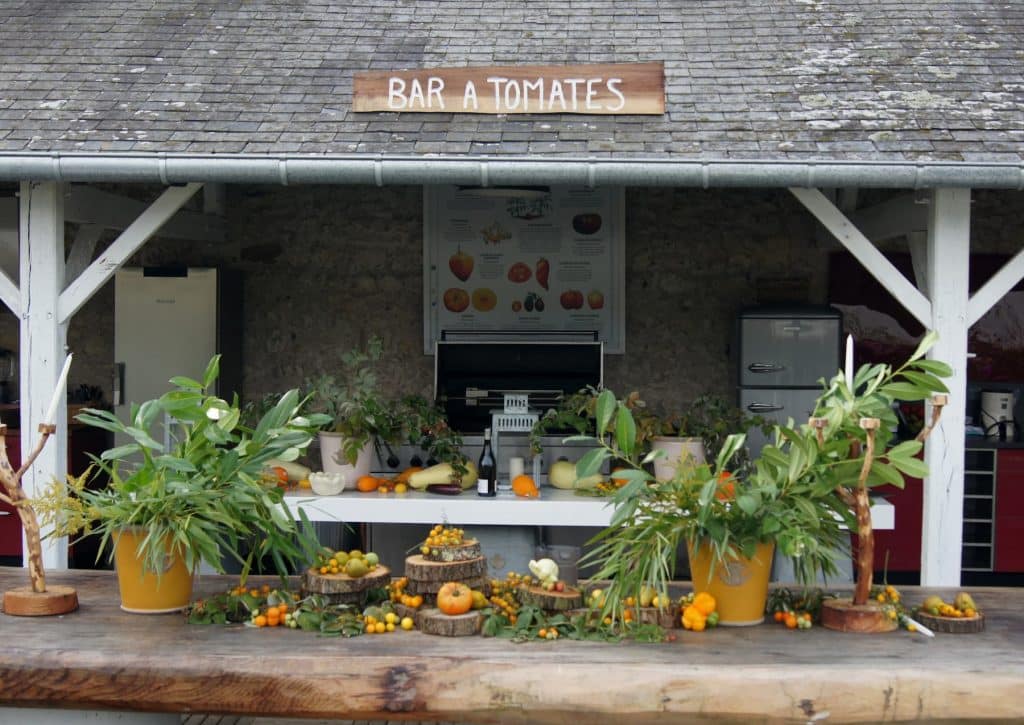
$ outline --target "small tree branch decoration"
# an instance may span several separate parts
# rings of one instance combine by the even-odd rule
[[[36,512],[22,485],[22,478],[42,452],[48,440],[56,431],[56,426],[50,422],[39,424],[39,439],[31,452],[16,472],[11,465],[6,450],[7,425],[0,424],[0,479],[5,493],[0,493],[0,499],[15,508],[23,526],[27,551],[30,586],[4,592],[3,607],[6,614],[21,616],[42,616],[68,613],[78,608],[77,594],[73,588],[61,585],[47,586],[42,554],[40,527]],[[50,421],[54,419],[57,404],[62,397],[72,356],[68,355],[45,419]]]

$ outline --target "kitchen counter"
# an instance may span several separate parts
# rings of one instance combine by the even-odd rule
[[[562,724],[567,723],[762,722],[1019,721],[1024,715],[1024,589],[975,588],[971,591],[987,619],[984,633],[925,637],[903,631],[878,636],[840,633],[818,628],[796,632],[774,624],[696,632],[675,630],[678,641],[656,644],[561,641],[518,644],[500,638],[431,636],[414,631],[347,639],[323,637],[311,632],[216,625],[188,625],[182,616],[141,616],[121,612],[113,572],[50,572],[49,581],[77,588],[81,610],[61,617],[18,618],[0,615],[0,706],[45,709],[46,722],[85,722],[83,711],[116,710],[155,713],[215,713],[265,717]],[[24,570],[0,568],[0,590],[26,585]],[[236,582],[230,577],[203,576],[198,586],[206,593],[223,591]],[[929,592],[951,597],[953,590],[930,590],[903,588],[904,600],[919,603]],[[3,722],[23,722],[18,709],[0,710]]]
[[[286,502],[294,511],[301,508],[312,521],[335,522],[430,524],[449,522],[459,525],[563,526],[605,527],[610,523],[613,510],[606,498],[580,496],[571,491],[542,486],[540,499],[520,498],[511,493],[501,493],[494,499],[480,497],[470,490],[454,497],[413,491],[403,494],[347,491],[338,496],[318,496],[303,492],[293,492],[286,495]],[[887,500],[875,499],[872,509],[873,528],[881,530],[894,528],[894,508]]]

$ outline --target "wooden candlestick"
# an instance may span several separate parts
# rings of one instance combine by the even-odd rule
[[[42,557],[42,548],[38,518],[22,486],[22,477],[42,451],[49,437],[55,433],[56,428],[52,423],[39,425],[40,439],[26,460],[16,472],[12,467],[6,453],[6,425],[0,424],[0,480],[6,493],[0,493],[0,500],[14,507],[18,514],[24,528],[28,560],[30,586],[6,591],[3,600],[3,609],[6,614],[20,616],[45,616],[65,614],[78,608],[77,594],[73,588],[64,586],[47,587]]]

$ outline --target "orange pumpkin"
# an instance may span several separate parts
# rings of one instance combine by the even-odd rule
[[[449,582],[442,585],[437,595],[437,606],[442,613],[452,616],[464,614],[471,609],[473,602],[472,589],[458,582]]]
[[[512,484],[512,490],[516,496],[525,497],[539,497],[539,491],[534,480],[531,476],[524,474],[520,474],[513,479]]]

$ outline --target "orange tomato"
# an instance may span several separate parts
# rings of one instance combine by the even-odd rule
[[[785,626],[788,628],[793,629],[797,627],[797,619],[795,615],[791,612],[786,614],[785,619]]]
[[[524,474],[520,474],[513,479],[512,484],[512,490],[517,496],[526,497],[539,497],[539,491],[534,480],[531,476]]]
[[[279,466],[274,466],[271,470],[277,480],[277,485],[280,487],[287,487],[289,484],[289,480],[287,470]]]
[[[363,492],[368,492],[375,491],[380,485],[380,480],[373,476],[367,475],[363,475],[357,481],[356,486],[358,491]]]
[[[471,609],[473,600],[471,589],[458,582],[446,582],[439,590],[437,596],[437,606],[442,613],[453,616],[466,613]]]
[[[620,477],[615,477],[614,474],[619,471],[628,470],[621,466],[615,468],[612,472],[612,480],[616,486],[620,488],[624,486],[628,483],[628,479]]]
[[[785,615],[781,610],[774,613],[774,621],[778,623],[783,622]]]

